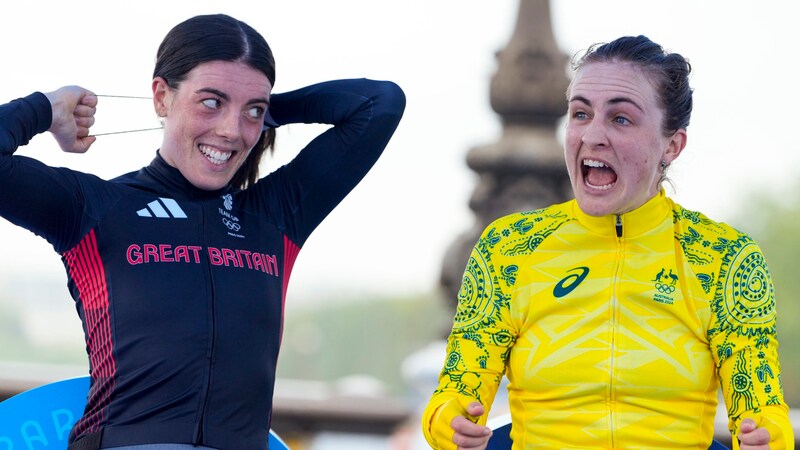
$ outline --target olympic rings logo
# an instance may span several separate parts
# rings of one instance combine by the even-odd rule
[[[238,223],[232,221],[227,218],[222,218],[222,222],[226,225],[227,228],[233,231],[238,231],[241,229],[241,225]]]
[[[673,293],[676,289],[674,285],[669,285],[658,282],[655,285],[657,290],[661,293],[665,294],[669,294]]]

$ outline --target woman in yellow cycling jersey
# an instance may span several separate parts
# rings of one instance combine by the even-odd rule
[[[794,448],[794,439],[782,390],[775,329],[775,300],[769,272],[758,245],[744,233],[674,203],[661,187],[668,167],[684,151],[692,106],[692,91],[688,82],[691,67],[683,56],[668,52],[644,36],[622,38],[591,48],[574,63],[575,74],[567,93],[569,103],[564,155],[576,199],[538,210],[509,215],[490,223],[475,246],[466,267],[446,357],[439,383],[423,415],[423,432],[434,449],[484,449],[492,432],[484,424],[502,377],[507,376],[513,450],[546,448],[707,449],[712,440],[719,390],[723,393],[735,449]]]

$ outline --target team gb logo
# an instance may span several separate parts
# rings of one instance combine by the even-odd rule
[[[224,205],[225,209],[229,211],[231,210],[233,206],[232,196],[231,194],[227,194],[222,196],[223,202],[224,200]]]

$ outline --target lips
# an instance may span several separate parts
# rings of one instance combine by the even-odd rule
[[[582,171],[584,182],[590,188],[603,191],[613,188],[617,180],[617,175],[613,169],[601,161],[589,159],[583,159]]]
[[[223,152],[216,149],[212,147],[204,145],[199,145],[198,147],[200,151],[212,164],[219,165],[223,165],[230,159],[234,152]]]

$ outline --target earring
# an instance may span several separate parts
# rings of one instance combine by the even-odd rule
[[[660,164],[661,172],[662,172],[659,180],[659,184],[663,183],[667,179],[666,174],[666,170],[668,166],[667,162],[665,160],[661,160]]]

